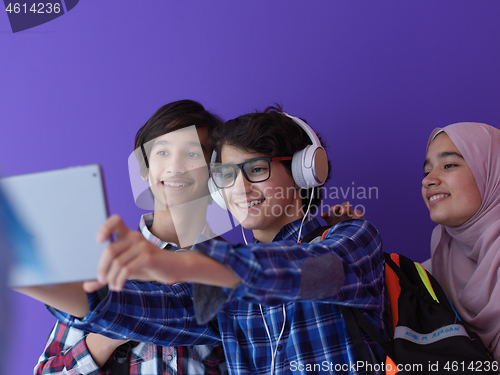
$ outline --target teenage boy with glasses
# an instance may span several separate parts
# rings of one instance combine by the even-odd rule
[[[205,241],[194,246],[195,252],[165,254],[134,237],[118,217],[111,217],[100,230],[97,238],[102,242],[114,232],[119,239],[105,250],[100,264],[98,281],[85,283],[90,299],[64,308],[74,316],[54,310],[55,315],[68,323],[102,332],[112,337],[126,337],[163,343],[210,342],[222,340],[230,373],[237,374],[343,373],[366,374],[366,363],[361,363],[337,306],[348,305],[363,309],[363,314],[388,338],[388,302],[385,296],[383,259],[381,239],[376,229],[364,220],[349,220],[332,227],[319,243],[300,243],[302,236],[321,226],[316,219],[305,216],[308,206],[315,205],[320,201],[319,188],[303,189],[304,181],[292,171],[296,169],[295,160],[271,160],[275,157],[291,157],[313,143],[312,136],[294,119],[282,113],[281,108],[270,108],[263,112],[244,115],[218,127],[212,134],[212,142],[216,147],[216,163],[223,164],[212,169],[214,198],[222,205],[226,205],[242,226],[253,231],[253,244],[236,245],[214,240]],[[185,280],[193,280],[195,310],[181,295],[168,292],[169,287],[165,286],[162,293],[151,292],[138,298],[129,298],[130,291],[123,286],[127,278],[160,280],[169,284]],[[317,144],[313,159],[320,164],[306,180],[317,179],[321,185],[326,179],[325,160],[321,160],[322,148]],[[364,344],[374,363],[383,363],[383,355],[375,343],[365,340]],[[92,292],[107,284],[110,290],[122,292],[111,295]],[[205,323],[215,316],[218,322],[218,331]],[[258,168],[252,168],[248,161],[262,160]],[[263,173],[264,179],[257,183],[255,174]],[[134,303],[141,303],[139,310]]]

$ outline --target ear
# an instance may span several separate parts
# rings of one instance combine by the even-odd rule
[[[149,168],[145,168],[140,170],[141,177],[143,181],[149,181],[150,172]]]

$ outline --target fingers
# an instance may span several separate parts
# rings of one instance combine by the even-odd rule
[[[139,232],[130,230],[118,215],[114,215],[109,217],[99,230],[96,238],[98,242],[103,242],[110,238],[114,232],[117,240],[108,245],[104,250],[98,265],[98,272],[97,281],[87,282],[84,287],[88,291],[94,291],[107,284],[111,290],[121,290],[127,278],[133,275],[134,270],[128,269],[128,265],[134,258],[139,257],[142,249],[149,246],[156,247],[148,242]]]
[[[349,202],[347,200],[340,205],[336,205],[330,208],[331,211],[333,207],[334,208],[336,209],[333,211],[336,216],[345,216],[343,215],[349,216],[352,212],[352,208]]]
[[[148,275],[152,268],[151,261],[154,252],[158,251],[158,248],[150,243],[141,236],[143,240],[132,242],[125,251],[122,252],[110,262],[110,265],[105,275],[107,281],[110,289],[114,291],[120,291],[123,287],[127,279],[132,278],[146,280],[151,280]]]
[[[106,282],[106,277],[114,260],[118,258],[121,254],[126,251],[131,247],[133,243],[140,240],[140,238],[137,238],[137,233],[128,230],[127,236],[122,232],[119,239],[106,247],[103,252],[100,259],[98,267],[98,281],[102,283]]]
[[[179,274],[184,269],[183,260],[188,252],[184,252],[178,253],[170,251],[165,251],[145,240],[135,244],[113,261],[106,278],[109,289],[113,291],[121,291],[125,283],[128,279],[132,279],[146,281],[154,281],[171,284],[178,282]]]
[[[364,219],[364,216],[361,210],[354,210],[353,213],[353,218],[358,219]]]
[[[338,217],[344,215],[344,204],[349,202],[344,202],[340,205],[335,205],[330,207],[329,211],[334,215]]]
[[[358,209],[353,210],[352,205],[346,201],[341,204],[334,205],[330,207],[328,211],[320,213],[320,216],[326,221],[328,225],[334,225],[338,223],[346,220],[355,219],[365,219],[362,211]]]
[[[151,255],[146,251],[141,251],[141,246],[137,246],[129,251],[130,253],[126,260],[128,262],[123,266],[115,266],[108,275],[108,281],[110,290],[115,291],[121,291],[126,281],[133,276],[134,279],[150,280],[154,279],[148,273],[152,271],[151,262]],[[116,265],[119,262],[115,262]]]
[[[329,213],[333,214],[335,216],[340,217],[345,215],[349,215],[350,212],[352,212],[352,208],[349,202],[346,201],[341,204],[334,205],[329,208]]]
[[[97,234],[96,238],[97,242],[102,243],[107,240],[111,238],[111,234],[114,232],[118,240],[119,239],[130,230],[123,222],[119,215],[111,215],[106,221],[100,228]]]
[[[157,280],[154,272],[161,262],[162,256],[167,257],[171,252],[162,250],[148,241],[138,232],[128,230],[127,232],[123,231],[119,239],[108,246],[103,252],[98,267],[98,282],[101,286],[107,284],[110,290],[115,291],[121,291],[125,283],[128,279],[133,279],[147,281]],[[89,283],[88,288],[96,288],[97,286]]]
[[[358,209],[353,210],[352,205],[348,202],[343,202],[341,205],[341,213],[342,215],[346,215],[351,218],[354,219],[364,219],[364,216],[362,211]]]
[[[320,214],[321,217],[325,218],[333,215],[334,216],[339,216],[338,213],[340,210],[341,205],[334,205],[329,207],[328,211],[325,211]]]

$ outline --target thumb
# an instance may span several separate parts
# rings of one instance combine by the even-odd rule
[[[105,284],[101,283],[98,281],[92,280],[90,281],[86,281],[83,283],[83,287],[84,291],[88,293],[92,293],[100,289],[106,285],[108,284]]]

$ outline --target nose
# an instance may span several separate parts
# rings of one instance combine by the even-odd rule
[[[243,174],[243,173],[240,169],[237,173],[237,176],[233,186],[232,185],[233,194],[246,194],[250,192],[251,192],[251,182],[248,181]]]
[[[167,163],[166,169],[167,173],[176,174],[182,174],[186,172],[186,168],[185,161],[182,156],[182,155],[174,153],[170,156],[170,157]]]
[[[438,185],[440,184],[440,180],[437,172],[433,171],[435,170],[433,169],[423,178],[422,182],[422,186],[427,189],[428,188],[429,188],[432,186]]]

